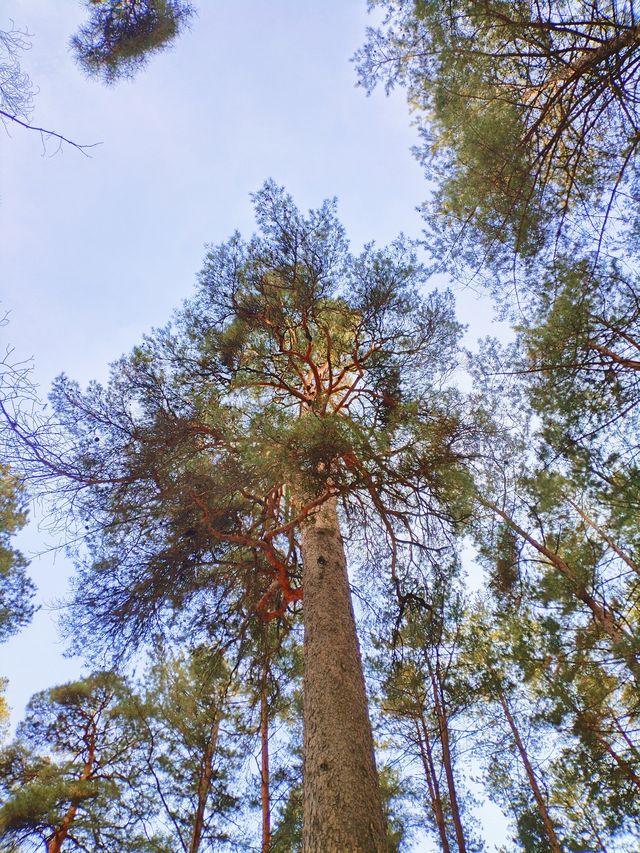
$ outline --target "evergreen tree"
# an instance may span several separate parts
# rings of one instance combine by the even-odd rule
[[[632,522],[634,500],[632,449],[623,454],[619,437],[624,426],[634,436],[632,420],[624,411],[613,431],[594,406],[593,420],[586,405],[571,408],[570,391],[589,399],[588,374],[575,350],[573,364],[557,367],[560,378],[554,390],[545,376],[546,393],[539,394],[541,379],[525,369],[516,345],[502,351],[493,344],[487,346],[485,368],[498,360],[509,369],[496,374],[490,367],[483,373],[484,391],[496,417],[503,425],[503,446],[497,432],[477,481],[479,502],[490,514],[474,518],[474,527],[497,604],[471,644],[490,667],[490,674],[476,680],[476,692],[491,696],[511,731],[516,756],[530,780],[519,799],[533,807],[518,814],[524,849],[535,842],[541,851],[551,843],[543,824],[555,823],[557,835],[568,850],[603,850],[620,843],[625,850],[639,825],[634,804],[639,753],[637,733],[640,650],[637,639],[637,536]],[[534,764],[527,771],[524,753],[514,734],[524,716],[526,730],[543,733],[556,748],[537,783]],[[553,429],[553,416],[579,426],[581,414],[595,428],[578,441],[568,442],[560,429]],[[503,769],[498,786],[513,803],[512,770]],[[531,428],[527,396],[543,417],[539,432]],[[555,334],[540,356],[555,360],[551,341],[563,346]],[[563,382],[570,371],[583,372],[583,384]],[[626,472],[622,461],[617,475],[616,452],[632,463]],[[511,435],[504,439],[508,411],[511,418]],[[588,336],[583,336],[583,353],[589,357]],[[515,689],[518,684],[526,685],[524,692]],[[545,798],[542,779],[549,794]]]
[[[471,451],[472,432],[460,417],[459,396],[445,384],[454,366],[458,332],[450,295],[433,292],[424,299],[417,293],[424,274],[402,240],[386,251],[367,247],[359,258],[352,257],[331,203],[303,217],[283,191],[268,182],[254,198],[261,234],[245,244],[238,235],[208,255],[197,296],[179,313],[173,326],[159,332],[115,366],[107,389],[94,384],[85,392],[63,377],[51,394],[61,432],[60,443],[47,449],[44,429],[36,462],[47,466],[87,532],[91,554],[76,583],[79,619],[104,641],[118,644],[142,638],[173,611],[190,620],[195,609],[232,632],[253,612],[264,620],[280,618],[304,596],[305,850],[322,850],[343,846],[370,851],[386,846],[362,670],[349,591],[339,505],[349,511],[342,519],[384,542],[390,580],[402,598],[402,571],[427,540],[468,509],[464,459]]]
[[[434,0],[379,0],[372,4],[386,12],[383,25],[370,30],[367,43],[357,56],[361,81],[369,90],[379,82],[405,86],[424,140],[416,151],[429,176],[439,182],[433,203],[427,205],[442,249],[468,261],[475,273],[486,263],[511,269],[513,249],[524,257],[545,256],[553,245],[598,241],[615,221],[615,230],[637,224],[637,166],[639,117],[637,99],[640,34],[635,1],[588,0],[556,0],[545,4],[507,0],[460,0],[443,4]]]
[[[213,655],[204,647],[187,654],[166,654],[166,650],[156,649],[154,662],[145,673],[142,691],[132,701],[131,722],[137,731],[138,745],[134,757],[138,770],[131,803],[142,802],[145,808],[131,808],[138,824],[138,834],[153,837],[156,851],[182,850],[186,853],[208,850],[237,849],[234,824],[239,805],[233,778],[242,770],[243,749],[238,746],[237,726],[232,707],[239,690],[237,673],[220,654]]]
[[[83,24],[71,40],[71,47],[81,68],[89,75],[100,77],[105,83],[110,84],[121,78],[130,78],[147,63],[150,55],[166,49],[176,38],[187,24],[194,13],[193,4],[180,0],[83,0],[89,14],[88,21]]]
[[[98,78],[109,85],[122,78],[129,79],[145,66],[152,55],[167,49],[187,26],[195,11],[193,5],[185,0],[82,0],[88,14],[88,19],[71,38],[70,45],[78,63],[85,73]],[[20,30],[11,21],[11,28],[0,32],[0,122],[6,126],[11,123],[39,133],[44,145],[53,139],[61,146],[64,142],[83,152],[97,144],[80,144],[55,131],[30,124],[34,92],[32,81],[21,65],[21,54],[31,48],[30,35],[26,29]]]
[[[127,713],[128,691],[123,681],[113,674],[104,672],[35,695],[28,705],[24,721],[19,725],[16,742],[3,750],[0,771],[3,801],[0,811],[0,839],[6,852],[46,847],[48,853],[55,853],[72,843],[78,848],[98,851],[127,850],[150,850],[144,839],[131,837],[128,810],[125,806],[126,792],[137,771],[129,761],[129,755],[137,745],[137,735]]]
[[[255,766],[259,768],[259,780],[253,771],[246,791],[254,790],[252,801],[260,801],[261,821],[261,848],[263,852],[301,849],[302,839],[302,650],[295,624],[290,625],[281,620],[255,621],[251,648],[243,652],[247,674],[243,680],[249,705],[245,728],[257,734],[255,752]]]
[[[10,542],[11,538],[26,522],[27,515],[19,482],[6,465],[0,464],[0,643],[29,623],[34,611],[32,600],[36,588],[25,572],[28,562],[20,552],[11,547]]]
[[[521,850],[563,852],[567,828],[565,815],[561,818],[550,802],[550,757],[559,734],[544,718],[544,697],[522,688],[532,677],[539,644],[538,635],[543,629],[522,603],[508,605],[499,593],[494,600],[494,609],[481,601],[468,616],[461,640],[462,650],[457,676],[459,689],[473,697],[469,709],[476,733],[474,751],[484,765],[489,790],[507,814],[512,814]]]
[[[429,599],[415,597],[407,607],[403,621],[391,625],[391,636],[383,640],[378,636],[375,666],[382,676],[381,725],[406,765],[405,772],[420,780],[416,785],[433,839],[444,853],[462,853],[484,849],[482,840],[474,831],[470,808],[472,801],[464,780],[460,757],[464,744],[465,715],[470,696],[459,688],[459,638],[465,615],[458,566],[445,549],[440,548],[440,566],[432,573],[425,594]]]

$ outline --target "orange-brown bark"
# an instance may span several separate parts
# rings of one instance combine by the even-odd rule
[[[79,799],[72,799],[70,804],[61,822],[47,842],[47,853],[60,853],[63,844],[68,835],[78,810]],[[96,749],[95,734],[95,729],[92,725],[88,731],[88,746],[87,755],[84,766],[78,781],[86,781],[91,778],[95,762],[95,753]]]

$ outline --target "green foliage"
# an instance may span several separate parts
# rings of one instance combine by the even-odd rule
[[[536,256],[561,239],[569,244],[598,238],[615,219],[616,229],[634,222],[637,215],[636,175],[638,114],[635,94],[638,34],[633,2],[557,2],[534,4],[511,0],[457,0],[451,3],[378,0],[371,4],[385,11],[384,24],[369,30],[367,43],[357,55],[361,82],[369,90],[379,82],[405,86],[423,139],[417,153],[429,177],[439,182],[433,203],[426,207],[440,248],[469,262],[474,273],[485,264],[508,270],[512,249],[527,259]]]
[[[402,780],[399,773],[393,768],[387,765],[380,768],[379,775],[383,807],[387,824],[387,841],[389,853],[400,853],[400,851],[409,850],[410,834],[410,819],[408,813],[407,805],[413,798],[407,782]]]
[[[80,843],[97,851],[118,849],[149,850],[137,841],[128,846],[126,792],[137,772],[130,758],[138,740],[127,713],[128,692],[123,681],[112,673],[94,673],[84,680],[66,684],[35,695],[30,702],[14,743],[3,750],[0,759],[0,776],[3,796],[0,811],[0,833],[7,844],[21,844],[50,838],[68,822],[67,832]]]
[[[76,490],[72,509],[89,545],[89,559],[79,559],[75,635],[119,647],[146,639],[174,617],[188,630],[214,627],[229,639],[255,607],[261,615],[283,615],[300,597],[299,524],[316,503],[337,495],[343,502],[354,530],[385,528],[386,565],[401,560],[399,538],[418,545],[424,526],[451,527],[468,513],[471,486],[465,462],[474,452],[475,433],[462,409],[462,396],[449,386],[462,327],[455,320],[451,293],[434,291],[422,297],[418,291],[425,275],[407,241],[399,240],[383,251],[368,245],[358,258],[351,255],[331,201],[304,217],[283,190],[269,181],[254,198],[260,233],[245,243],[238,235],[208,253],[195,297],[187,302],[171,326],[156,333],[114,366],[108,387],[91,384],[85,392],[62,376],[51,394],[65,446],[41,451],[66,461],[52,470],[66,502],[69,487]]]
[[[401,770],[396,800],[392,797],[387,806],[391,815],[390,830],[392,849],[402,850],[410,839],[411,814],[419,804],[421,816],[412,823],[427,828],[432,839],[442,850],[446,842],[451,850],[466,849],[483,850],[483,840],[475,833],[471,810],[474,806],[462,757],[466,748],[464,718],[472,698],[471,691],[463,686],[459,677],[460,634],[466,617],[457,563],[441,549],[439,561],[428,574],[424,566],[423,597],[414,596],[398,619],[387,602],[385,614],[375,626],[373,667],[380,684],[380,734],[384,736],[384,746]],[[394,775],[382,785],[394,782]]]
[[[616,489],[621,489],[620,475],[632,483],[638,472],[635,459],[640,431],[638,416],[640,397],[640,311],[638,307],[639,288],[636,277],[616,264],[600,264],[595,270],[587,261],[557,262],[554,274],[545,280],[539,309],[529,323],[520,330],[526,366],[531,373],[528,392],[533,410],[542,417],[543,436],[553,451],[561,453],[584,479],[594,481],[605,473],[617,472]]]
[[[272,834],[270,849],[271,853],[298,853],[302,852],[303,806],[303,790],[301,781],[289,788],[287,797],[283,807],[280,812],[279,819]]]
[[[71,47],[81,68],[89,75],[100,78],[109,85],[122,78],[130,78],[147,63],[150,55],[167,49],[187,25],[194,12],[193,4],[180,0],[83,0],[90,17],[71,39]]]
[[[21,553],[9,546],[11,538],[26,522],[27,517],[19,484],[6,465],[0,465],[0,643],[29,623],[34,611],[31,600],[35,592],[34,585],[25,572],[28,563]]]
[[[197,843],[198,849],[222,849],[234,843],[235,825],[240,805],[235,789],[244,758],[242,740],[237,733],[239,725],[233,714],[233,706],[240,701],[238,681],[223,656],[201,647],[188,654],[170,654],[167,649],[156,648],[155,661],[144,675],[144,692],[135,698],[131,706],[131,720],[138,733],[139,744],[136,755],[139,773],[135,781],[134,801],[141,798],[146,810],[136,809],[138,833],[152,834],[159,850],[193,849],[198,811],[200,807],[202,824]]]

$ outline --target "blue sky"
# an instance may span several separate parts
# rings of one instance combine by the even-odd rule
[[[32,48],[22,60],[38,91],[32,121],[83,143],[101,142],[88,157],[49,141],[44,149],[39,135],[15,128],[0,132],[0,312],[10,311],[10,323],[0,333],[19,359],[33,357],[34,375],[44,396],[53,377],[64,371],[81,382],[105,378],[108,364],[139,341],[144,332],[167,321],[173,309],[190,293],[207,244],[223,241],[236,229],[248,235],[253,228],[250,194],[269,176],[285,186],[301,208],[316,207],[326,197],[338,196],[339,214],[355,249],[370,240],[386,244],[401,231],[418,238],[422,223],[416,209],[429,190],[410,150],[417,140],[402,93],[387,99],[381,91],[368,98],[357,86],[350,58],[363,41],[368,20],[365,0],[325,0],[321,3],[275,0],[267,4],[253,0],[202,0],[192,26],[171,51],[154,58],[135,80],[107,88],[82,76],[68,50],[68,41],[84,14],[75,0],[4,0],[0,28],[12,21],[32,34]],[[48,550],[61,540],[34,524],[21,536],[20,545],[33,560],[32,571],[43,607],[30,627],[0,650],[0,673],[10,676],[9,699],[18,720],[31,693],[77,675],[82,662],[63,658],[55,626],[53,600],[62,597],[70,567],[62,551]],[[471,339],[490,332],[490,309],[469,292],[457,295],[460,319],[469,324]]]

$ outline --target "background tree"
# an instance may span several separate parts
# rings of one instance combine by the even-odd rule
[[[460,0],[455,2],[374,2],[387,13],[382,27],[370,30],[367,44],[357,55],[361,81],[369,90],[379,81],[406,86],[423,138],[417,154],[438,188],[427,209],[442,249],[468,261],[475,272],[486,263],[511,266],[511,250],[530,258],[559,244],[597,243],[611,224],[619,232],[637,222],[638,74],[640,35],[635,1],[612,2],[608,0],[535,3]]]
[[[552,803],[550,762],[559,733],[544,717],[544,696],[535,696],[535,690],[521,689],[532,676],[533,662],[538,654],[538,634],[544,630],[521,602],[507,604],[499,591],[494,598],[494,608],[480,601],[469,615],[461,639],[461,653],[457,687],[473,697],[469,709],[475,732],[473,747],[475,754],[484,766],[488,789],[505,811],[513,816],[517,840],[522,850],[562,852],[565,848],[565,838],[570,837],[565,816],[560,819]]]
[[[115,849],[148,850],[143,839],[133,840],[129,837],[130,827],[123,801],[129,784],[136,772],[128,760],[138,738],[126,712],[128,692],[124,682],[113,674],[104,672],[35,695],[28,705],[25,718],[19,727],[16,742],[3,751],[0,778],[3,790],[3,804],[0,808],[0,837],[6,850],[41,849],[43,842],[49,853],[56,853],[71,843],[77,848],[106,851]]]
[[[183,0],[83,0],[89,16],[69,43],[80,66],[88,75],[99,77],[103,82],[110,84],[121,78],[130,78],[149,61],[150,56],[168,48],[187,25],[194,13],[193,5]]]
[[[589,373],[583,359],[591,359],[593,331],[582,325],[585,316],[577,309],[583,350],[574,347],[572,364],[556,363],[556,354],[564,345],[559,337],[550,338],[541,357],[555,362],[559,380],[552,390],[550,376],[529,371],[516,345],[501,350],[489,343],[482,376],[485,397],[501,426],[485,455],[477,481],[479,502],[490,514],[476,514],[473,525],[495,600],[490,617],[470,643],[479,653],[490,638],[484,664],[473,658],[472,667],[477,673],[472,691],[494,697],[512,734],[516,760],[522,764],[531,782],[538,777],[539,794],[531,783],[515,796],[509,787],[515,774],[507,769],[492,777],[503,800],[536,806],[518,817],[520,829],[543,850],[550,844],[541,802],[548,801],[547,810],[562,844],[569,849],[597,850],[628,846],[637,830],[636,811],[630,800],[638,765],[637,698],[640,652],[637,641],[637,541],[629,522],[635,501],[626,480],[633,481],[633,451],[624,459],[632,461],[628,471],[619,471],[620,489],[615,490],[616,450],[622,445],[615,433],[625,428],[634,436],[633,421],[623,412],[613,432],[595,405],[592,416],[585,404],[571,408],[570,393],[589,401]],[[518,745],[514,730],[520,726],[554,746],[538,771],[534,759],[527,772],[524,752]],[[572,433],[553,428],[553,417],[575,427],[589,422],[593,429],[571,442]],[[528,399],[542,416],[533,429]],[[508,687],[503,702],[495,689]],[[582,384],[567,379],[574,370]],[[482,666],[490,665],[490,672],[482,675]],[[504,369],[495,373],[496,360]]]
[[[254,765],[251,769],[246,790],[251,802],[259,806],[261,814],[261,848],[263,852],[302,849],[302,671],[301,624],[297,618],[289,623],[283,620],[257,621],[251,627],[251,640],[245,656],[243,681],[247,706],[242,727],[253,736]]]
[[[88,14],[88,19],[70,40],[70,46],[80,67],[87,75],[97,77],[107,84],[111,84],[122,78],[129,79],[149,61],[150,56],[168,48],[188,24],[194,13],[193,5],[183,0],[82,0]],[[28,30],[17,28],[12,24],[10,29],[0,31],[0,121],[7,127],[12,124],[40,133],[44,147],[49,140],[56,140],[60,147],[64,142],[85,153],[97,144],[80,144],[53,130],[35,125],[30,122],[33,105],[34,89],[29,75],[21,69],[21,54],[32,47]]]
[[[471,449],[472,432],[459,415],[459,395],[445,384],[454,366],[458,331],[450,295],[434,292],[422,300],[415,289],[424,275],[403,241],[382,252],[369,246],[358,259],[351,256],[331,203],[303,217],[282,190],[269,183],[254,197],[261,234],[245,244],[239,236],[209,253],[197,297],[186,305],[172,328],[157,333],[115,367],[108,389],[92,384],[85,394],[63,377],[51,394],[60,430],[59,443],[46,447],[46,433],[25,435],[30,456],[39,439],[36,465],[46,464],[88,535],[90,556],[77,581],[78,614],[95,636],[98,623],[109,642],[140,638],[169,613],[200,606],[232,630],[253,610],[264,619],[279,618],[304,595],[305,651],[305,830],[310,850],[344,844],[373,851],[385,844],[364,686],[348,586],[337,501],[348,507],[352,526],[380,535],[386,544],[390,580],[403,596],[401,565],[410,565],[432,533],[445,529],[466,506],[467,479],[461,462]]]
[[[32,108],[33,90],[32,83],[28,75],[22,71],[20,63],[20,55],[31,46],[27,32],[13,26],[7,30],[0,30],[0,112],[3,122],[13,119],[20,118],[27,121]]]
[[[416,596],[407,606],[403,619],[391,622],[388,627],[389,635],[374,641],[377,648],[375,666],[382,678],[381,727],[401,757],[404,774],[412,773],[414,784],[433,839],[443,853],[483,850],[483,841],[475,835],[470,809],[473,804],[464,776],[460,757],[468,746],[465,742],[465,712],[470,700],[468,693],[460,687],[459,667],[460,635],[465,617],[458,565],[450,549],[440,548],[440,565],[431,572],[422,598]]]
[[[27,561],[20,552],[10,546],[11,537],[26,523],[27,516],[22,493],[17,479],[11,473],[7,466],[0,464],[0,641],[4,641],[30,621],[34,611],[32,600],[35,590],[34,584],[26,574]]]
[[[145,827],[145,834],[154,837],[157,850],[182,850],[186,853],[197,853],[201,850],[237,849],[236,817],[240,807],[236,777],[241,771],[246,746],[242,742],[233,705],[237,702],[239,689],[237,667],[229,665],[223,655],[210,653],[204,646],[186,654],[167,654],[168,650],[155,649],[154,661],[143,678],[144,692],[135,698],[132,707],[132,723],[138,731],[138,744],[134,758],[139,770],[133,799],[144,804],[142,809],[136,808],[139,824]]]

